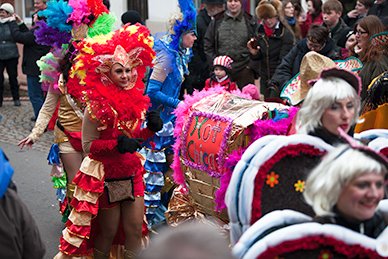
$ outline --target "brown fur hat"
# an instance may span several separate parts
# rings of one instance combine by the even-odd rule
[[[269,18],[276,17],[280,16],[282,3],[278,0],[262,0],[262,2],[261,0],[256,8],[256,15],[260,20],[265,18]]]

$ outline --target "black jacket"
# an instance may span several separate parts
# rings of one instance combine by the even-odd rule
[[[190,74],[186,76],[181,89],[186,89],[189,94],[192,94],[194,89],[202,90],[205,85],[205,81],[210,75],[210,71],[209,64],[207,61],[206,55],[204,51],[204,37],[208,26],[211,21],[211,17],[207,13],[206,8],[200,10],[197,17],[197,39],[192,47],[193,55],[189,64],[188,67]]]
[[[340,57],[341,53],[341,47],[337,45],[338,42],[340,37],[342,36],[343,31],[347,31],[348,32],[351,30],[347,25],[341,17],[339,20],[339,21],[335,27],[330,30],[330,37],[332,38],[333,42],[334,43],[333,48],[337,55]],[[322,26],[328,27],[327,26],[323,21]]]
[[[305,54],[310,51],[307,46],[307,39],[305,38],[300,40],[283,59],[281,63],[277,68],[272,78],[269,83],[277,84],[277,86],[284,87],[286,83],[294,77],[299,71],[301,62]],[[340,59],[334,55],[336,55],[333,49],[333,42],[332,40],[325,45],[323,49],[318,52],[318,53],[328,57],[332,59]]]
[[[50,46],[41,45],[36,43],[35,40],[34,31],[39,27],[36,27],[30,30],[27,27],[24,23],[19,26],[17,25],[16,21],[11,21],[9,25],[11,32],[13,38],[16,42],[24,44],[23,51],[22,70],[24,74],[32,76],[36,76],[40,75],[40,71],[38,66],[35,62],[43,56],[47,54],[51,48]]]
[[[388,25],[388,1],[386,1],[380,4],[374,4],[370,10],[369,9],[368,15],[375,15],[379,17],[382,22],[384,26],[384,27]]]
[[[264,25],[257,22],[257,26],[256,28],[254,37],[258,40],[258,45],[260,49],[257,55],[250,57],[254,60],[260,60],[259,67],[259,73],[266,82],[270,80],[276,69],[280,64],[282,60],[290,51],[294,45],[294,40],[292,32],[287,28],[280,22],[279,24],[279,28],[275,30],[274,34],[268,37],[265,32]]]
[[[346,14],[343,18],[344,21],[351,30],[353,30],[355,23],[362,17],[351,18],[347,15]]]
[[[366,235],[372,238],[376,238],[384,231],[388,224],[388,214],[380,211],[376,211],[374,216],[370,219],[366,220],[362,222],[357,222],[351,221],[345,218],[340,214],[336,208],[333,209],[337,216],[323,216],[314,218],[313,221],[324,224],[327,223],[336,224],[347,228],[359,233],[365,234]],[[361,229],[363,229],[363,233],[362,233]]]
[[[4,23],[0,23],[0,60],[6,60],[10,59],[19,58],[19,55],[18,48],[15,41],[12,37],[9,25],[10,22],[6,22]]]

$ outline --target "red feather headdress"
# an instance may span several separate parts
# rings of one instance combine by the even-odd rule
[[[117,128],[128,134],[132,132],[143,116],[145,111],[149,106],[149,98],[143,95],[144,91],[144,85],[141,80],[144,76],[147,66],[152,66],[151,62],[155,56],[153,49],[153,40],[148,29],[140,24],[126,26],[106,35],[101,35],[83,40],[75,45],[79,52],[74,61],[68,80],[68,85],[80,85],[83,90],[82,94],[88,106],[89,111],[94,119],[102,124],[110,127]],[[133,74],[130,86],[125,89],[120,88],[113,84],[109,77],[111,65],[118,63],[124,65],[129,62],[131,63]]]

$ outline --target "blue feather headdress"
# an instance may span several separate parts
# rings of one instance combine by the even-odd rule
[[[196,24],[197,12],[195,8],[194,4],[192,0],[178,0],[181,11],[183,15],[183,19],[182,21],[176,20],[176,24],[174,25],[174,29],[175,35],[171,36],[172,40],[171,47],[176,50],[178,50],[180,45],[181,39],[182,36],[188,33],[195,33],[196,35]]]

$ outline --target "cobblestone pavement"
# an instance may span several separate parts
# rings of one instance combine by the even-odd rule
[[[34,115],[31,103],[27,100],[23,100],[21,97],[21,106],[17,107],[13,105],[13,101],[11,100],[4,99],[3,105],[0,109],[0,114],[2,118],[0,122],[0,141],[4,141],[4,142],[17,145],[22,139],[28,136],[35,123],[31,121],[31,117]],[[40,139],[34,144],[32,148],[36,150],[44,151],[48,152],[52,144],[54,139],[53,135],[53,131],[48,131],[43,133]]]

